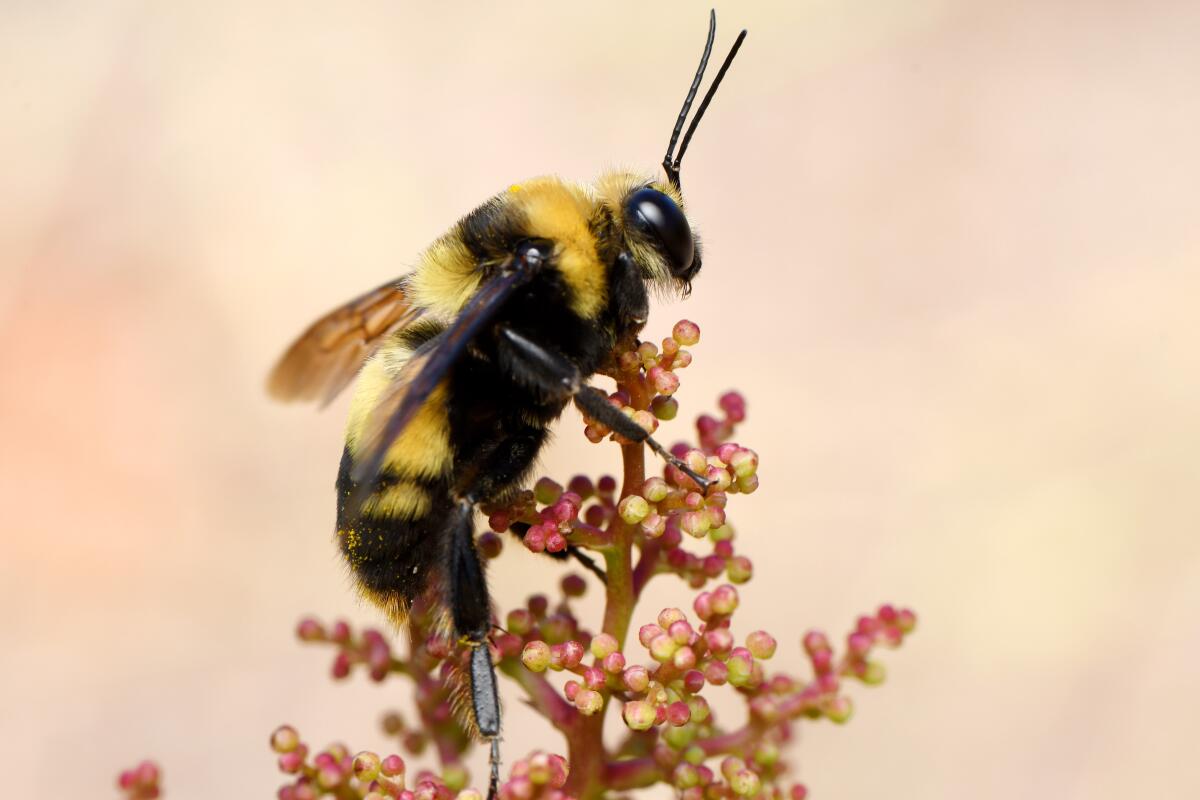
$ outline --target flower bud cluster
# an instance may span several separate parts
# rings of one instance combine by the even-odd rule
[[[669,463],[649,478],[644,448],[624,448],[625,479],[575,477],[563,484],[546,477],[500,506],[483,508],[490,530],[479,535],[477,545],[484,558],[498,557],[509,532],[517,533],[528,550],[538,553],[598,554],[592,572],[606,569],[604,629],[595,634],[577,618],[572,605],[596,580],[571,573],[562,579],[555,600],[540,592],[498,619],[490,644],[497,671],[515,681],[527,702],[567,738],[571,771],[564,757],[538,752],[513,763],[498,800],[568,800],[567,794],[619,793],[663,782],[686,800],[737,798],[806,800],[808,788],[788,779],[788,764],[781,754],[799,720],[822,718],[844,723],[854,711],[843,685],[850,678],[872,686],[884,680],[876,648],[898,646],[916,625],[915,614],[887,605],[858,620],[839,656],[823,633],[812,631],[801,642],[814,671],[810,681],[767,670],[779,646],[775,637],[761,629],[735,635],[731,622],[740,606],[739,588],[752,578],[755,565],[735,547],[735,530],[725,514],[730,496],[758,489],[758,454],[730,440],[746,417],[746,401],[735,391],[718,398],[719,413],[696,419],[697,446],[675,444],[670,453],[708,481],[706,488]],[[384,717],[384,729],[412,759],[427,750],[437,755],[442,769],[406,780],[404,759],[331,747],[314,756],[287,725],[271,738],[283,771],[294,779],[278,793],[281,800],[321,797],[420,800],[482,800],[462,762],[473,741],[455,708],[466,708],[469,650],[447,635],[446,609],[434,600],[416,604],[408,620],[409,656],[399,656],[380,632],[367,629],[357,636],[344,621],[327,626],[308,618],[297,629],[301,640],[335,645],[334,676],[342,679],[361,666],[376,682],[398,673],[415,683],[417,720],[409,726],[396,712]],[[610,374],[618,383],[610,401],[649,432],[678,414],[679,370],[689,365],[700,328],[684,319],[660,345],[642,343],[614,355]],[[640,594],[652,577],[674,574],[696,591],[688,611],[668,607],[638,627],[632,616]],[[718,724],[708,698],[729,686],[746,705],[746,724],[731,729]],[[611,705],[625,723],[625,740],[610,751],[602,742],[603,718]],[[595,443],[613,434],[590,419],[584,434]]]
[[[152,800],[161,796],[161,771],[153,761],[145,760],[133,768],[121,771],[117,781],[118,787],[123,793],[125,800]]]
[[[445,625],[439,610],[422,601],[414,605],[409,614],[409,653],[404,658],[394,653],[383,634],[368,627],[359,635],[343,620],[327,626],[312,618],[304,618],[297,627],[297,635],[302,641],[332,645],[336,650],[331,672],[335,679],[346,679],[357,666],[365,667],[371,680],[382,681],[392,674],[404,675],[415,684],[416,725],[407,725],[399,714],[392,712],[384,716],[383,726],[386,733],[397,738],[403,750],[412,756],[421,756],[432,742],[447,769],[460,767],[459,760],[473,745],[472,737],[465,731],[455,710],[456,699],[467,693],[469,649],[453,641],[445,632]]]
[[[674,396],[681,383],[676,371],[687,367],[692,361],[691,353],[686,348],[699,343],[700,329],[696,324],[683,319],[675,325],[670,336],[662,340],[661,349],[650,342],[641,342],[633,349],[618,353],[615,360],[617,369],[613,375],[618,381],[618,389],[608,400],[652,435],[657,429],[659,420],[673,420],[678,412],[678,402]],[[611,430],[596,420],[588,419],[584,433],[589,440],[596,444],[612,434]]]
[[[299,639],[306,642],[324,642],[334,644],[338,649],[331,671],[334,678],[339,680],[348,677],[355,666],[364,666],[373,681],[382,682],[396,664],[388,642],[380,631],[372,628],[365,628],[357,637],[346,620],[338,620],[331,626],[327,627],[313,617],[306,617],[297,625],[296,634]]]
[[[569,776],[569,769],[566,761],[562,756],[536,751],[526,758],[515,761],[512,767],[509,779],[501,784],[498,794],[500,800],[571,800],[570,796],[563,790]],[[480,796],[470,800],[483,800]],[[460,795],[460,800],[468,800]]]
[[[370,751],[361,751],[354,755],[343,744],[334,744],[315,754],[292,726],[284,725],[276,729],[270,740],[271,749],[277,754],[279,769],[291,779],[277,793],[278,800],[315,800],[326,797],[342,800],[484,800],[480,792],[467,787],[468,775],[460,764],[447,765],[439,775],[422,769],[411,775],[404,759],[396,754],[382,756]],[[534,752],[528,757],[514,762],[508,780],[501,784],[499,795],[504,800],[570,800],[562,790],[569,773],[566,761],[560,756]]]

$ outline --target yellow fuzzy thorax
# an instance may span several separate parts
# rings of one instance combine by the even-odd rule
[[[523,213],[531,237],[549,239],[556,243],[555,259],[558,269],[572,290],[572,310],[584,319],[595,318],[607,302],[606,269],[597,256],[597,242],[588,224],[596,210],[596,202],[588,192],[581,187],[553,177],[541,177],[510,187],[506,195]]]
[[[510,208],[522,223],[523,233],[531,238],[543,238],[556,242],[555,265],[572,291],[571,309],[583,318],[592,319],[599,315],[608,302],[606,266],[599,258],[596,238],[590,225],[602,207],[608,208],[619,224],[621,207],[626,197],[640,187],[651,185],[668,195],[682,208],[682,198],[676,189],[631,172],[614,170],[603,174],[589,187],[550,176],[537,177],[511,186],[488,202]],[[455,228],[441,237],[425,251],[406,286],[416,304],[448,319],[456,316],[480,287],[482,271]],[[652,265],[659,257],[648,250],[644,256]]]

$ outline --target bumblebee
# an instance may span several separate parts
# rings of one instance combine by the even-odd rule
[[[476,505],[503,502],[523,486],[552,424],[572,400],[586,414],[632,442],[643,442],[704,487],[704,478],[692,472],[586,382],[603,367],[618,342],[634,340],[647,319],[649,288],[687,293],[701,266],[700,247],[685,215],[679,170],[692,135],[746,35],[742,30],[680,140],[712,50],[716,17],[712,12],[703,56],[675,124],[663,163],[665,181],[612,171],[588,187],[545,176],[511,186],[469,213],[421,255],[414,271],[350,301],[314,323],[293,343],[271,373],[268,391],[278,399],[328,402],[358,374],[337,481],[337,540],[360,590],[400,626],[417,598],[433,598],[456,636],[470,649],[470,720],[477,733],[491,743],[489,798],[498,786],[500,708],[494,669],[487,643],[492,624],[487,582],[473,532]]]

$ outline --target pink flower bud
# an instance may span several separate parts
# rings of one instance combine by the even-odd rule
[[[701,538],[706,534],[709,529],[709,518],[707,514],[697,511],[689,511],[681,515],[680,524],[681,531],[694,538]]]
[[[678,400],[671,396],[658,395],[652,400],[650,406],[650,410],[658,420],[667,421],[673,420],[678,416],[679,404]],[[678,387],[678,379],[676,376],[676,391]]]
[[[661,634],[653,639],[650,644],[649,650],[650,654],[656,661],[663,662],[670,661],[678,648],[678,644],[667,634]]]
[[[728,616],[736,610],[739,600],[736,589],[731,585],[725,584],[713,590],[711,594],[711,599],[713,611],[717,614]]]
[[[683,671],[689,670],[695,666],[697,661],[695,654],[692,648],[688,646],[681,646],[673,655],[671,661],[676,670]]]
[[[866,685],[877,685],[883,683],[886,677],[886,670],[883,664],[877,661],[870,661],[865,664],[863,672],[859,677]]]
[[[577,680],[568,680],[564,685],[564,694],[568,700],[574,701],[582,687],[582,685]]]
[[[553,480],[547,477],[543,477],[536,482],[533,489],[535,498],[539,504],[549,505],[555,502],[563,492],[563,488]]]
[[[810,654],[824,650],[830,650],[828,640],[824,633],[820,631],[813,630],[806,633],[803,639],[803,646],[806,652]]]
[[[547,534],[545,529],[541,524],[531,526],[526,532],[523,538],[523,543],[531,552],[538,553],[545,551]]]
[[[525,667],[534,672],[544,672],[550,664],[551,658],[551,647],[543,641],[534,640],[526,644],[523,650],[521,658]]]
[[[563,552],[567,547],[567,541],[563,534],[556,529],[549,531],[545,538],[545,551],[549,553],[554,553]]]
[[[341,651],[336,655],[333,663],[331,672],[334,679],[344,679],[349,675],[351,666],[350,656],[345,651]]]
[[[618,513],[625,522],[632,525],[641,522],[650,512],[650,506],[646,499],[638,495],[629,495],[621,500],[618,506]]]
[[[750,797],[759,793],[761,786],[761,781],[758,775],[749,769],[744,769],[737,772],[730,781],[730,787],[736,795],[746,797]]]
[[[618,643],[615,637],[606,633],[601,633],[593,637],[590,643],[590,651],[593,656],[598,659],[602,659],[611,653],[615,652],[618,647]]]
[[[672,338],[679,344],[685,346],[693,346],[699,342],[700,334],[700,330],[699,326],[692,322],[687,320],[680,320],[674,327],[672,331]]]
[[[532,630],[534,620],[531,613],[525,609],[514,609],[508,613],[505,624],[506,628],[512,633],[519,636],[523,636]]]
[[[536,619],[542,619],[545,615],[548,609],[549,602],[547,596],[540,594],[536,594],[529,597],[527,601],[527,607]]]
[[[278,766],[281,771],[288,774],[296,774],[301,770],[304,764],[304,753],[297,751],[292,751],[280,755],[278,759]]]
[[[282,725],[273,732],[270,739],[270,743],[273,750],[279,753],[285,753],[293,751],[300,745],[300,740],[297,731],[292,727],[288,725]]]
[[[728,670],[728,680],[731,685],[740,687],[749,685],[753,671],[753,660],[748,651],[737,647],[725,664]]]
[[[655,724],[657,714],[653,706],[647,702],[634,700],[625,704],[623,711],[623,718],[627,726],[634,730],[647,730]]]
[[[857,657],[865,656],[870,650],[873,643],[870,637],[861,633],[852,633],[847,638],[847,647],[850,653]]]
[[[576,475],[569,480],[567,487],[568,491],[585,501],[594,494],[595,488],[590,478],[585,475]]]
[[[696,597],[693,603],[693,607],[698,617],[702,620],[708,620],[713,614],[711,602],[711,594],[708,592],[701,592]]]
[[[690,721],[691,713],[687,703],[677,701],[667,706],[666,711],[666,721],[673,726],[681,726],[686,724]]]
[[[667,632],[675,642],[681,645],[688,644],[693,640],[695,633],[691,626],[686,620],[682,618],[682,613],[677,609],[670,609],[674,612],[678,612],[681,618],[677,619],[669,624],[667,628]],[[660,625],[663,618],[660,614]]]
[[[664,629],[654,624],[648,624],[640,627],[638,635],[639,641],[644,647],[649,647],[651,641],[655,638],[665,633]]]
[[[390,778],[395,778],[404,774],[406,768],[403,759],[398,755],[393,754],[388,756],[382,760],[380,768],[383,775]]]
[[[647,373],[647,377],[655,389],[660,395],[667,396],[673,395],[678,389],[680,385],[680,379],[675,373],[656,366],[651,368]]]
[[[648,670],[641,666],[632,666],[625,669],[622,674],[623,681],[626,687],[631,691],[635,693],[642,693],[648,688],[650,680]]]
[[[840,696],[835,698],[825,709],[825,716],[837,724],[843,724],[849,720],[853,713],[853,704],[849,697],[844,696]]]
[[[776,651],[777,643],[775,639],[768,633],[762,630],[753,632],[747,636],[746,645],[751,654],[756,658],[763,659],[768,659],[772,657]]]
[[[659,626],[664,630],[669,631],[671,625],[676,622],[681,621],[686,621],[686,616],[679,608],[666,608],[659,612],[657,620]]]
[[[710,652],[716,655],[720,655],[729,652],[733,647],[733,638],[728,628],[717,628],[704,633],[705,642]]]
[[[501,537],[494,532],[489,531],[481,534],[477,539],[477,545],[482,555],[487,559],[493,559],[499,556],[503,548],[503,543]]]
[[[690,669],[683,676],[684,687],[687,692],[692,693],[698,692],[703,688],[705,681],[703,673],[695,669]]]
[[[656,513],[652,512],[645,517],[639,525],[641,531],[648,539],[655,539],[661,537],[665,530],[666,522],[665,518]]]
[[[728,680],[728,669],[725,663],[718,661],[712,661],[704,665],[703,672],[707,682],[714,685],[724,685]]]
[[[324,639],[326,634],[322,625],[316,620],[310,617],[306,617],[300,621],[297,627],[297,635],[300,640],[305,641],[320,641]]]
[[[666,499],[670,491],[670,487],[662,478],[656,477],[651,477],[644,482],[640,493],[647,501],[655,503],[661,502]]]
[[[746,411],[746,402],[743,396],[739,392],[731,391],[724,394],[719,398],[718,403],[719,407],[723,410],[731,422],[740,422],[745,419]]]
[[[352,768],[354,776],[359,780],[368,783],[374,780],[380,773],[382,762],[379,756],[372,752],[364,751],[357,754],[354,758]]]
[[[595,667],[589,667],[584,670],[583,675],[584,683],[589,689],[596,690],[603,688],[605,686],[606,676],[602,669]]]
[[[588,689],[581,689],[574,698],[574,702],[579,711],[586,716],[592,715],[600,711],[603,707],[603,697],[599,692]]]
[[[604,657],[602,661],[602,667],[604,671],[610,674],[616,674],[620,673],[624,670],[626,661],[624,655],[620,652],[613,652]]]
[[[568,573],[561,581],[561,590],[566,597],[580,597],[585,594],[587,587],[587,583],[583,577],[575,573]]]

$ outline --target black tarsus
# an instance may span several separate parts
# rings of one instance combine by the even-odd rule
[[[691,469],[686,463],[668,451],[643,428],[611,404],[603,393],[593,387],[585,386],[574,398],[579,407],[592,417],[621,436],[631,441],[644,443],[663,459],[695,481],[702,490],[706,490],[711,482]]]
[[[499,737],[491,739],[491,744],[489,756],[489,765],[490,769],[489,786],[487,800],[495,800],[498,792],[500,777],[500,764]]]
[[[552,553],[548,551],[543,551],[545,555],[560,561],[571,558],[577,561],[579,565],[597,577],[601,583],[607,585],[607,575],[596,563],[592,558],[576,545],[569,544],[565,550]],[[529,523],[517,521],[510,524],[509,531],[519,538],[523,538],[525,534],[531,526]]]

